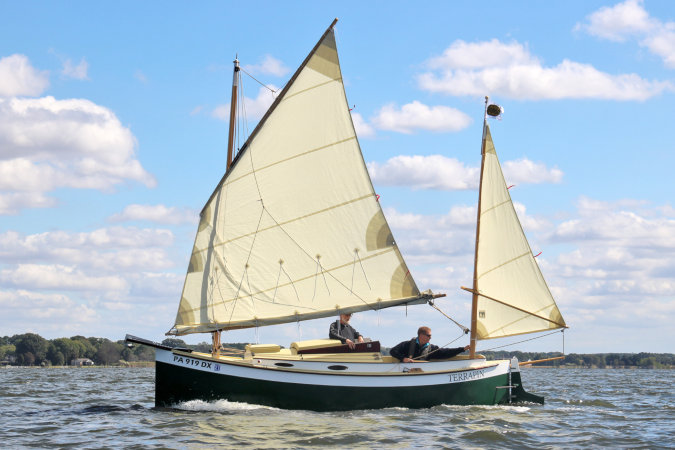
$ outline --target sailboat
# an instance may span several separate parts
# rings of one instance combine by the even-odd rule
[[[173,348],[127,334],[126,342],[153,346],[156,353],[155,404],[163,407],[194,399],[244,402],[281,408],[323,411],[398,407],[421,408],[442,404],[497,404],[524,401],[543,403],[543,398],[524,391],[517,359],[490,361],[474,351],[477,340],[565,326],[527,245],[503,181],[486,122],[484,137],[479,237],[476,248],[476,273],[472,289],[474,300],[470,354],[440,361],[405,363],[382,353],[378,341],[357,344],[354,350],[337,340],[321,339],[293,342],[288,349],[276,344],[249,344],[242,356],[221,353],[221,332],[330,317],[346,313],[429,303],[443,295],[419,290],[395,241],[376,195],[359,145],[343,85],[334,32],[337,19],[327,29],[235,156],[231,153],[239,67],[235,59],[227,169],[202,211],[175,322],[168,335],[181,336],[193,333],[212,333],[212,353],[201,353],[182,348]],[[510,233],[505,244],[498,235],[503,232]],[[513,275],[526,278],[513,286]],[[512,300],[524,295],[525,304]]]

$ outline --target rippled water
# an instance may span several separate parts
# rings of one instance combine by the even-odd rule
[[[423,447],[484,448],[510,447],[535,448],[621,447],[626,448],[673,448],[675,433],[675,397],[672,370],[625,370],[532,368],[523,370],[525,390],[546,396],[546,406],[481,407],[441,406],[423,410],[393,409],[327,413],[282,410],[224,401],[209,403],[198,401],[183,403],[172,409],[154,409],[154,369],[92,368],[48,369],[10,368],[0,370],[0,445],[15,448],[73,447],[78,448],[208,448],[212,447],[299,448],[326,446],[330,447],[395,448]]]

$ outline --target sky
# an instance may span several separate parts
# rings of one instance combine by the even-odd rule
[[[247,74],[242,77],[249,131],[274,99],[271,90],[281,89],[335,17],[338,49],[347,96],[365,160],[394,236],[419,287],[447,294],[435,304],[459,323],[469,326],[471,295],[459,288],[472,282],[481,132],[485,95],[505,109],[501,119],[490,122],[492,136],[525,232],[569,329],[541,337],[530,335],[479,342],[478,350],[562,351],[566,353],[675,352],[675,182],[675,147],[670,136],[675,88],[675,8],[666,0],[515,2],[428,1],[251,2],[16,2],[0,2],[0,336],[33,332],[49,339],[79,335],[122,339],[128,333],[160,342],[174,322],[200,212],[224,172],[233,59],[237,57]],[[352,326],[388,347],[413,336],[421,324],[433,328],[433,344],[457,346],[469,343],[459,328],[431,307],[422,305],[354,314]],[[226,333],[222,342],[280,343],[327,337],[330,318]],[[186,343],[210,342],[210,335],[188,335]]]

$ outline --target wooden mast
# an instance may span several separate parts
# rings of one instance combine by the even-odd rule
[[[229,170],[233,160],[234,146],[234,140],[236,129],[236,118],[240,70],[238,58],[236,56],[233,65],[234,63],[231,99],[229,129],[227,153],[226,174]],[[221,330],[212,331],[212,357],[220,357],[221,337]]]
[[[470,343],[470,358],[475,358],[475,353],[477,336],[478,292],[477,269],[478,247],[479,243],[480,227],[481,206],[482,188],[484,169],[487,132],[487,117],[488,95],[485,98],[485,111],[483,127],[483,132],[481,148],[481,166],[479,188],[479,194],[477,212],[476,238],[475,247],[474,270],[472,297],[471,324]]]
[[[226,169],[229,170],[233,160],[233,153],[236,118],[239,78],[239,62],[237,58],[234,59],[234,68],[232,88],[230,114],[227,159]]]

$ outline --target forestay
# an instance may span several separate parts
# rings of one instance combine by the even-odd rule
[[[203,210],[174,327],[169,333],[177,335],[285,323],[407,303],[425,302],[428,295],[421,295],[400,254],[376,197],[356,136],[344,90],[332,26],[303,63],[244,146]]]
[[[480,199],[479,232],[476,259],[476,275],[478,295],[476,335],[478,339],[487,339],[566,327],[565,323],[536,262],[525,236],[511,200],[491,136],[489,126],[485,123],[486,138]]]

